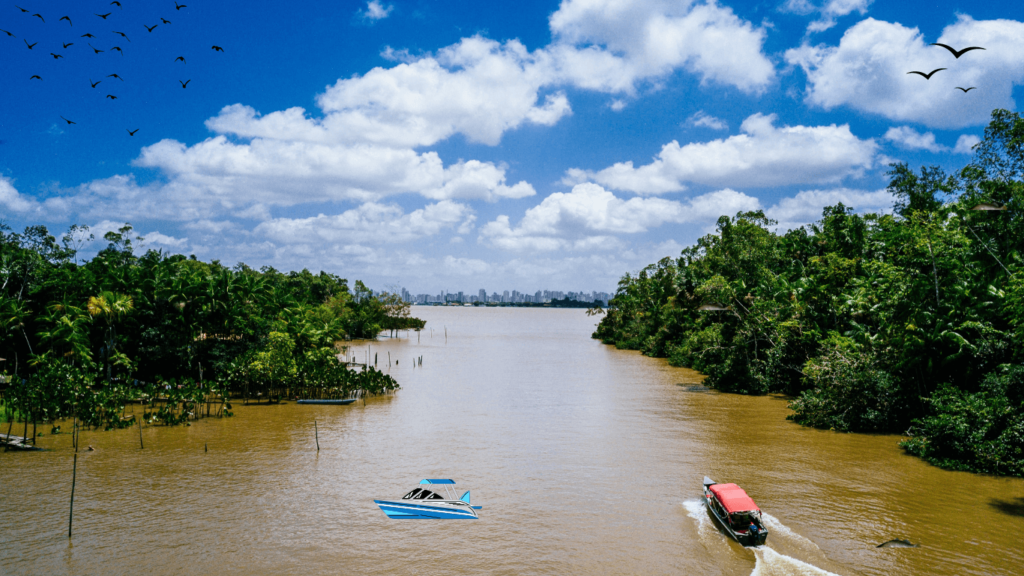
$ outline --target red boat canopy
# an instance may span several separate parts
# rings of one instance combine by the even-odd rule
[[[760,511],[755,502],[746,494],[744,490],[735,484],[730,483],[728,484],[716,484],[709,486],[710,490],[726,510],[730,514],[748,511]]]

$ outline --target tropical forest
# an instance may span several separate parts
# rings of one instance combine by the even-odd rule
[[[895,198],[891,213],[863,214],[841,204],[825,208],[818,222],[783,232],[760,211],[720,217],[715,231],[699,239],[677,258],[667,258],[623,277],[593,337],[623,349],[633,349],[706,374],[705,384],[721,391],[744,394],[783,394],[790,397],[791,419],[799,424],[843,432],[903,434],[903,449],[943,468],[1024,477],[1024,121],[1019,114],[996,109],[970,162],[954,174],[934,165],[915,169],[901,162],[888,166],[888,189]]]

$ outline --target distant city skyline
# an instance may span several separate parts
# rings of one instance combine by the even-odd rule
[[[464,291],[447,291],[443,290],[436,294],[430,294],[424,293],[414,294],[402,286],[397,292],[404,301],[416,304],[445,303],[449,302],[472,303],[545,303],[554,300],[562,300],[566,299],[584,302],[591,302],[600,301],[603,305],[607,305],[608,300],[612,297],[612,293],[600,291],[579,291],[537,290],[531,293],[509,290],[496,291],[489,293],[483,288],[478,289],[475,293]]]

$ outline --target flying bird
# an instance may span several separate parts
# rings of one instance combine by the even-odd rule
[[[186,62],[183,56],[180,56],[175,59],[175,62],[179,60],[180,60],[184,63],[186,63]]]
[[[144,24],[144,26],[150,33],[159,25],[154,25],[151,27]]]
[[[56,59],[63,58],[63,56],[58,54],[52,53],[50,53],[53,58]]]
[[[123,53],[120,47],[116,46],[114,47],[112,47],[111,50],[115,50],[119,52],[123,57]]]
[[[138,133],[139,129],[134,130],[136,131],[131,131],[126,129],[130,135],[130,136],[134,136],[137,131]]]
[[[37,79],[42,80],[42,78],[41,77],[37,75],[34,75],[29,78],[31,79]]]
[[[35,17],[36,17],[40,18],[45,24],[45,22],[44,18],[39,14],[37,13],[32,15]]]
[[[65,50],[66,49],[68,48],[68,47],[73,45],[73,43],[62,43]]]
[[[36,44],[38,44],[38,42],[30,44],[26,41],[28,40],[24,40],[29,49],[33,49]]]
[[[94,37],[91,33],[87,33],[80,36],[83,37],[94,38]]]
[[[4,32],[5,33],[9,36],[12,37],[16,37],[14,34],[8,31],[0,29],[0,32]]]
[[[215,51],[222,52],[224,51],[223,48],[215,45],[211,48]]]
[[[110,5],[116,5],[120,8],[123,9],[123,8],[120,2],[116,0],[113,0]]]
[[[59,21],[67,20],[69,23],[69,25],[73,26],[72,22],[68,16],[65,16],[61,18],[60,17]]]
[[[70,125],[72,124],[76,124],[76,122],[71,121],[65,118],[61,115],[60,116],[61,118]]]
[[[965,93],[969,92],[971,90],[976,89],[976,87],[963,88],[961,87],[954,87],[964,92]]]
[[[107,19],[107,17],[111,15],[111,13],[103,14],[105,15],[95,14],[95,13],[93,14],[105,20]]]
[[[92,44],[88,44],[94,51],[95,55],[96,54],[103,52],[103,50],[100,50],[95,48],[90,45]]]
[[[109,77],[113,77],[118,79],[122,81],[123,81],[123,79],[115,73],[107,76]]]
[[[20,6],[15,5],[15,7],[22,11],[23,13],[27,13],[29,11],[25,9],[20,7]]]
[[[176,11],[177,10],[179,10],[188,6],[184,5],[180,5],[175,2]]]
[[[126,39],[130,42],[131,42],[129,38],[124,34],[126,33],[115,31],[111,31],[114,33],[120,35]]]
[[[171,22],[161,17],[161,20],[163,24],[171,24]]]
[[[91,81],[91,77],[89,80],[90,83],[92,88],[95,88],[98,84],[102,82],[103,81],[98,81],[94,83]]]
[[[184,90],[187,86],[187,84],[191,81],[190,79],[184,82],[183,82],[179,80],[179,83],[181,83]]]
[[[109,94],[105,97],[109,99],[116,100],[117,98],[116,96],[110,95]]]
[[[945,44],[939,43],[931,43],[930,45],[940,46],[946,49],[952,53],[955,57],[957,59],[965,53],[972,50],[985,50],[985,48],[975,46],[969,47],[963,49],[958,51],[951,47]]]
[[[946,68],[940,68],[932,71],[926,74],[922,72],[918,71],[911,71],[906,74],[916,74],[920,75],[926,79],[926,80],[930,79],[932,75],[933,75],[937,72],[942,70],[946,70]]]

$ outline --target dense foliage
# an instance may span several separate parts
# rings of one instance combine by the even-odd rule
[[[371,368],[357,373],[338,361],[339,341],[355,338],[373,338],[384,329],[423,327],[423,321],[409,317],[409,306],[391,294],[374,295],[359,280],[352,291],[345,280],[328,273],[293,272],[285,274],[268,267],[257,271],[241,263],[234,268],[153,250],[136,255],[140,241],[129,225],[103,236],[108,245],[89,261],[79,260],[79,249],[92,238],[86,227],[73,226],[59,241],[41,225],[16,234],[0,222],[0,358],[0,389],[6,419],[30,417],[33,421],[62,419],[73,415],[87,425],[111,427],[126,425],[122,416],[127,400],[147,400],[153,411],[146,416],[171,425],[197,416],[198,405],[214,396],[224,401],[231,390],[256,397],[291,396],[299,391],[324,397],[347,395],[357,390],[380,394],[398,388],[393,379]]]
[[[907,432],[904,448],[940,466],[1024,476],[1024,281],[1024,122],[1018,114],[996,110],[971,163],[952,176],[937,167],[923,167],[917,174],[905,164],[891,164],[889,190],[896,198],[893,213],[859,215],[842,204],[826,208],[819,222],[780,234],[772,231],[776,224],[759,211],[719,218],[716,232],[700,239],[677,259],[666,259],[623,277],[594,336],[609,344],[669,359],[675,365],[691,367],[707,375],[707,384],[725,391],[753,394],[779,392],[794,396],[792,419],[802,424],[845,431]],[[982,203],[1005,210],[977,210]]]

